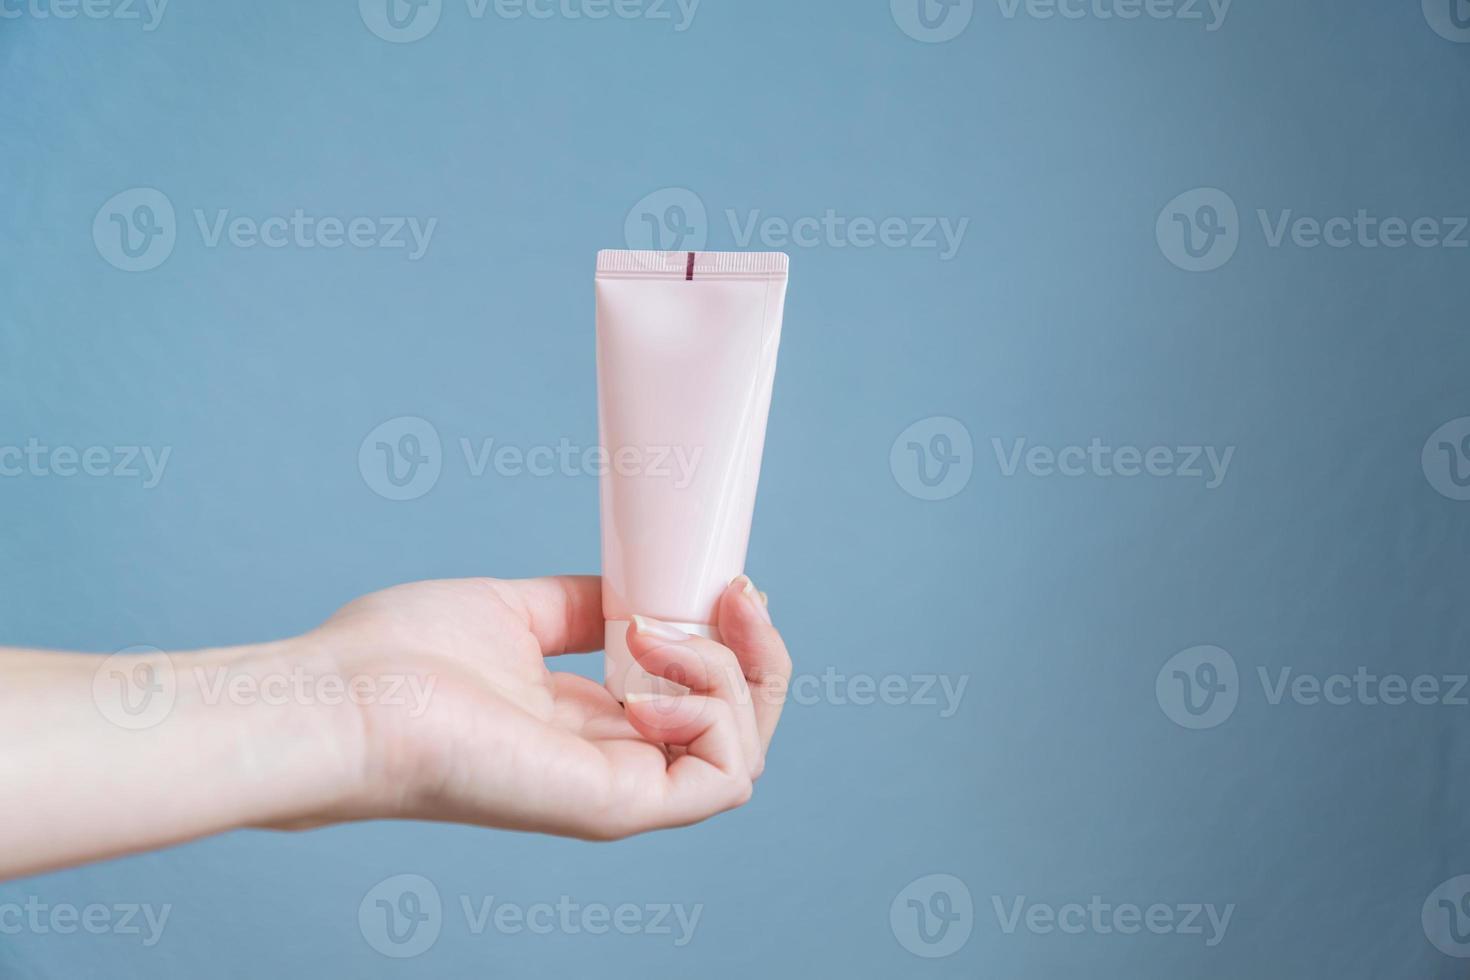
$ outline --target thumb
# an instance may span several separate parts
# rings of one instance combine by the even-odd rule
[[[597,576],[555,576],[514,580],[493,580],[492,584],[504,602],[520,615],[546,657],[571,652],[590,652],[603,647],[604,629],[601,601],[601,579]]]

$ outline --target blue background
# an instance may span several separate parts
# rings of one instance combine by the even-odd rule
[[[781,362],[749,567],[791,644],[799,674],[969,678],[959,710],[825,698],[790,707],[753,803],[702,826],[606,846],[448,826],[375,823],[292,836],[248,833],[0,886],[0,902],[172,904],[164,936],[0,935],[0,976],[523,976],[573,975],[1029,977],[1453,977],[1464,965],[1432,946],[1419,917],[1431,889],[1470,868],[1470,707],[1270,704],[1256,671],[1462,673],[1469,639],[1470,505],[1436,492],[1419,459],[1431,431],[1470,412],[1467,249],[1269,246],[1255,212],[1418,217],[1470,214],[1470,48],[1437,35],[1417,2],[1236,1],[1224,22],[1012,17],[985,0],[956,39],[933,45],[907,36],[882,0],[705,0],[685,32],[668,21],[474,18],[455,0],[424,39],[393,44],[370,32],[354,2],[223,4],[173,0],[152,32],[139,21],[9,17],[0,31],[0,444],[172,447],[163,481],[24,475],[0,479],[0,643],[105,651],[142,643],[177,650],[295,634],[360,593],[418,578],[596,570],[596,478],[469,476],[457,440],[592,446],[596,437],[591,275],[595,249],[625,246],[630,208],[662,188],[689,188],[706,207],[708,248],[737,246],[726,214],[970,219],[951,261],[925,248],[795,246]],[[457,896],[520,902],[703,903],[693,943],[649,935],[470,935]],[[242,215],[416,216],[438,220],[429,250],[206,247],[193,209]],[[1085,446],[1094,436],[1113,445],[1237,447],[1226,480],[1004,475],[991,441]],[[1190,935],[1005,932],[992,902],[1085,902],[1236,904],[1222,943]],[[400,872],[427,876],[447,903],[441,938],[413,960],[382,957],[358,930],[358,902],[376,883]],[[375,494],[356,457],[367,432],[399,415],[429,419],[444,441],[442,478],[424,497],[399,503]],[[177,245],[157,269],[130,274],[109,263],[90,232],[104,201],[132,187],[158,188],[177,209]],[[1154,234],[1161,208],[1197,186],[1224,189],[1239,208],[1239,251],[1211,273],[1177,269]],[[1222,725],[1196,732],[1174,724],[1154,688],[1168,658],[1203,643],[1221,646],[1239,667],[1238,707]],[[890,906],[911,881],[937,872],[959,877],[973,896],[972,934],[952,956],[916,957],[890,925]],[[900,431],[935,415],[958,418],[972,439],[970,482],[944,501],[915,498],[889,454]]]

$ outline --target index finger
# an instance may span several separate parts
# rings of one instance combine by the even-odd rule
[[[733,581],[722,596],[719,609],[719,623],[721,642],[736,654],[753,698],[756,721],[763,751],[769,746],[785,703],[792,670],[792,662],[782,637],[773,625],[764,601],[747,576],[742,575]]]

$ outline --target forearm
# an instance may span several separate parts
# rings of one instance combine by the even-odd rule
[[[353,741],[352,705],[301,696],[300,674],[317,675],[329,670],[300,640],[285,643],[178,654],[113,657],[0,649],[0,814],[0,879],[176,843],[235,828],[300,821],[344,803],[362,764]]]

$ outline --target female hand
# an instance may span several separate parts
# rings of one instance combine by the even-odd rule
[[[742,575],[720,598],[718,625],[726,646],[637,617],[628,645],[644,670],[687,687],[687,693],[618,703],[597,682],[547,668],[548,658],[603,645],[600,581],[592,577],[421,582],[356,599],[319,628],[293,640],[180,654],[151,651],[108,656],[0,649],[0,811],[9,815],[0,830],[0,878],[143,850],[240,827],[303,828],[348,820],[397,817],[461,822],[606,840],[701,820],[747,801],[779,717],[790,675],[790,659],[759,594]]]
[[[638,616],[629,630],[629,648],[646,671],[688,687],[688,694],[615,701],[602,685],[575,674],[548,670],[548,658],[602,648],[603,633],[599,578],[569,577],[513,581],[482,579],[414,583],[370,595],[348,605],[303,642],[332,658],[343,678],[409,675],[409,688],[427,692],[423,705],[369,703],[358,706],[364,782],[337,816],[390,816],[453,821],[605,840],[698,821],[746,802],[779,718],[790,674],[790,658],[760,595],[743,575],[728,587],[720,602],[718,623],[726,646]]]

